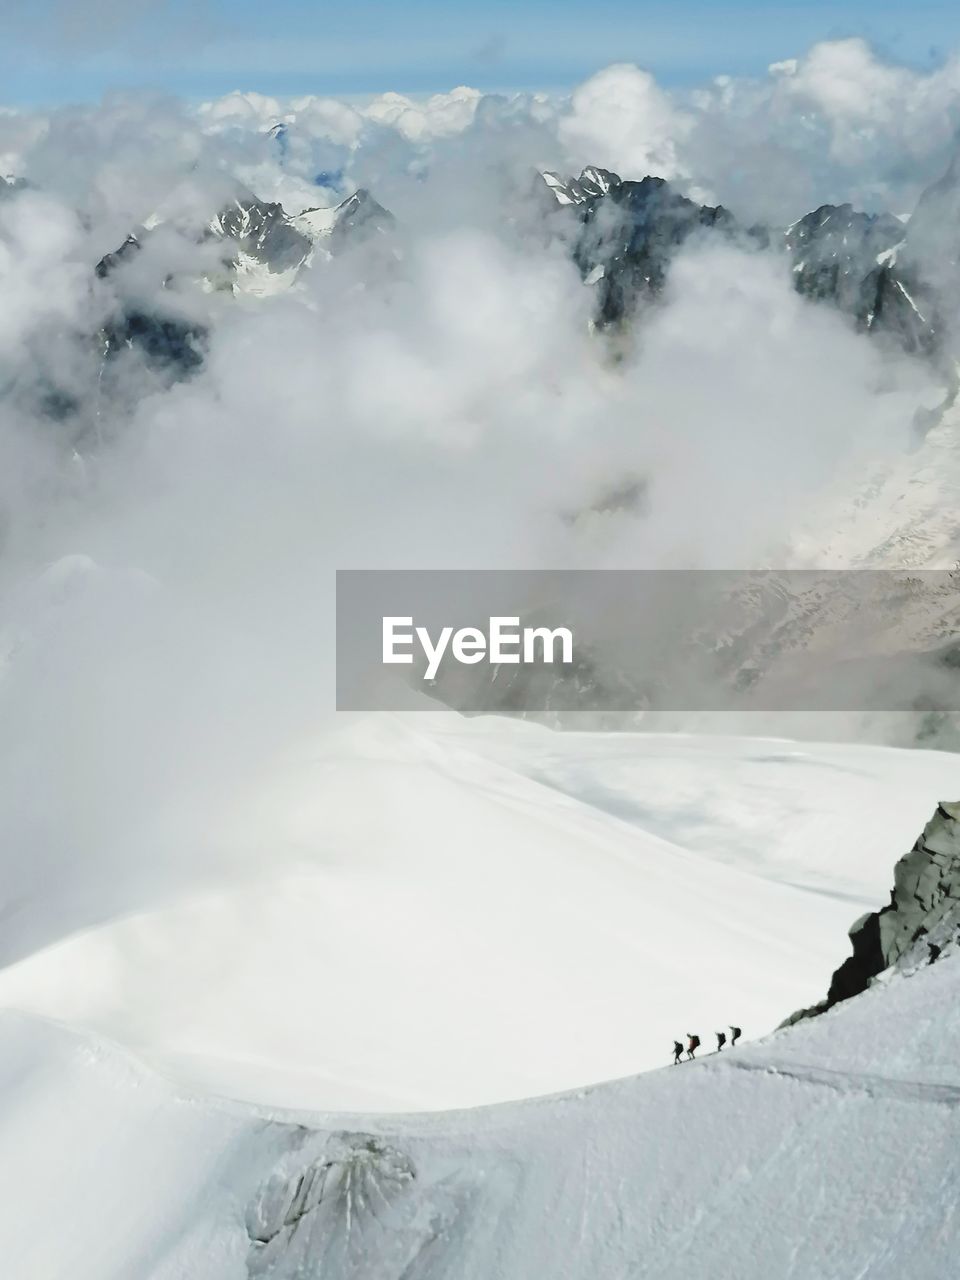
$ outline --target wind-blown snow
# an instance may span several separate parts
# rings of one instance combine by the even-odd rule
[[[218,826],[195,832],[196,883],[175,896],[56,943],[0,973],[0,1004],[81,1025],[126,1044],[167,1073],[193,1085],[263,1103],[330,1109],[433,1109],[546,1093],[656,1066],[668,1059],[673,1039],[695,1030],[711,1045],[714,1031],[734,1021],[755,1036],[822,995],[852,918],[884,899],[893,862],[920,829],[936,797],[955,790],[955,763],[945,754],[761,740],[645,735],[561,734],[528,724],[428,714],[360,719],[292,752],[245,794],[228,796]],[[210,867],[224,845],[231,845],[245,876],[211,884]]]
[[[384,1118],[265,1113],[190,1099],[97,1041],[9,1014],[0,1016],[0,1228],[9,1272],[20,1280],[119,1278],[323,1280],[524,1280],[541,1275],[565,1280],[682,1274],[741,1279],[943,1280],[955,1270],[960,1028],[944,1014],[960,997],[960,963],[948,960],[874,990],[825,1017],[724,1055],[550,1099],[451,1114]]]

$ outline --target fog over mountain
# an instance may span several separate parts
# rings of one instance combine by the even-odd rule
[[[910,1195],[894,1196],[893,1245],[878,1261],[862,1156],[874,1140],[886,1178],[915,1167],[926,1213],[948,1217],[947,1126],[918,1151],[919,1115],[951,1116],[959,1084],[935,1012],[955,989],[955,718],[895,665],[916,648],[951,692],[956,659],[960,470],[960,59],[924,73],[887,63],[859,38],[824,42],[753,81],[722,75],[695,89],[670,90],[633,64],[604,68],[567,94],[486,95],[464,86],[418,100],[390,92],[365,101],[236,93],[200,103],[134,93],[52,110],[0,109],[0,1052],[1,1161],[33,1190],[5,1197],[17,1280],[305,1278],[587,1277],[629,1274],[640,1249],[655,1270],[733,1256],[743,1280],[944,1277],[953,1234],[921,1250]],[[862,707],[840,660],[837,703],[664,707],[600,723],[557,714],[542,726],[532,688],[499,678],[411,693],[409,714],[335,714],[335,571],[346,569],[760,570],[779,611],[761,628],[736,593],[706,623],[684,594],[656,618],[665,667],[710,658],[725,690],[777,678],[783,656],[845,658],[848,635],[876,644],[867,678],[903,697]],[[863,996],[724,1062],[586,1091],[598,1081],[667,1063],[673,1037],[743,1023],[751,1040],[825,998],[854,917],[855,987]],[[791,570],[889,573],[890,595],[787,593]],[[636,636],[610,629],[574,680],[614,684],[642,658]],[[579,1092],[475,1115],[392,1121],[368,1113],[496,1103],[561,1089]],[[693,1180],[675,1135],[690,1123],[710,1158]],[[877,914],[899,859],[941,801],[946,805],[898,871],[891,911]],[[561,1243],[542,1248],[544,1204],[559,1206]],[[67,1217],[46,1232],[51,1193]],[[737,1196],[763,1183],[752,1217]],[[627,1182],[649,1201],[617,1207]],[[900,1039],[892,1065],[874,1048]]]

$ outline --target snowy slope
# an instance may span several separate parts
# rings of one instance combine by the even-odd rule
[[[0,1016],[0,1228],[6,1268],[20,1280],[121,1280],[253,1280],[447,1280],[592,1280],[599,1276],[656,1280],[674,1274],[738,1280],[946,1280],[955,1273],[958,1246],[956,1150],[960,1137],[960,1024],[942,1016],[960,998],[960,961],[945,961],[910,978],[896,979],[822,1018],[738,1051],[560,1097],[453,1114],[383,1118],[272,1114],[189,1099],[103,1044],[14,1015]]]
[[[799,564],[809,563],[821,568],[883,568],[954,569],[960,557],[960,405],[956,402],[924,416],[935,420],[927,434],[918,439],[916,450],[870,459],[857,458],[855,466],[839,475],[834,486],[811,505],[805,528],[794,541]]]
[[[129,890],[124,915],[63,939],[0,973],[0,1005],[64,1020],[123,1042],[163,1071],[191,1085],[266,1104],[349,1109],[431,1109],[521,1097],[617,1076],[663,1063],[675,1038],[737,1022],[755,1036],[822,995],[852,918],[885,898],[891,865],[919,830],[937,798],[956,791],[955,759],[940,754],[743,739],[557,733],[530,724],[425,714],[359,719],[292,752],[246,793],[226,796],[220,823],[189,833],[196,877],[165,900]],[[41,908],[56,910],[62,937],[72,904],[53,887]],[[233,846],[238,872],[210,881],[224,845]],[[102,897],[120,903],[110,864]],[[132,880],[150,873],[136,864],[119,872]],[[76,902],[76,928],[86,923],[86,899]]]

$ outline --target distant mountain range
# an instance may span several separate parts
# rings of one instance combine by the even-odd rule
[[[698,205],[660,178],[648,176],[639,181],[624,180],[611,171],[588,166],[577,179],[546,172],[541,176],[548,192],[572,231],[573,256],[585,280],[597,288],[596,318],[600,324],[618,323],[632,316],[638,304],[662,290],[674,254],[694,233],[718,234],[745,247],[778,249],[790,255],[796,290],[805,296],[836,305],[865,330],[885,333],[908,352],[932,353],[938,346],[940,304],[924,281],[922,237],[894,216],[857,213],[850,204],[822,206],[782,230],[756,225],[744,226],[723,206]],[[935,198],[928,192],[920,208]]]
[[[350,245],[356,245],[371,236],[390,233],[394,225],[393,217],[363,188],[333,208],[309,208],[291,217],[278,202],[264,202],[251,192],[241,188],[234,199],[213,215],[205,225],[176,228],[199,245],[212,244],[221,248],[215,270],[209,270],[196,281],[202,289],[262,297],[284,292],[295,284],[300,272],[318,261],[328,261]],[[128,348],[137,348],[152,365],[173,370],[177,374],[189,374],[202,363],[206,331],[203,325],[154,309],[147,311],[140,306],[123,304],[101,333],[101,350],[107,359]],[[117,250],[105,255],[95,266],[95,275],[102,281],[116,276],[168,222],[160,213],[130,234]],[[158,287],[167,285],[169,276],[157,280]]]
[[[623,325],[663,290],[674,255],[693,237],[717,237],[744,248],[784,253],[790,259],[795,287],[804,297],[839,308],[863,331],[881,335],[909,353],[935,357],[941,349],[950,291],[959,281],[960,168],[956,165],[924,193],[913,216],[907,222],[890,215],[858,212],[849,204],[821,206],[785,228],[743,224],[725,207],[698,204],[662,178],[648,175],[636,181],[590,165],[576,179],[548,171],[536,176],[535,190],[546,235],[564,239],[586,285],[595,290],[594,319],[599,328]],[[360,189],[334,208],[307,208],[295,215],[239,186],[235,198],[189,233],[199,244],[213,242],[223,247],[218,268],[201,279],[202,287],[255,296],[277,294],[295,285],[303,272],[371,236],[389,236],[396,228],[395,218],[367,190]],[[135,308],[121,311],[104,330],[101,343],[107,356],[135,346],[150,360],[187,374],[202,361],[203,327]],[[103,280],[121,269],[165,220],[157,215],[97,263],[96,275]]]

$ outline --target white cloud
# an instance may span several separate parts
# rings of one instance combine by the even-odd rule
[[[145,379],[133,360],[115,370],[122,395],[82,401],[78,463],[69,430],[18,407],[0,419],[1,581],[40,583],[28,608],[13,591],[0,593],[6,667],[0,682],[0,849],[23,850],[14,897],[96,859],[141,858],[162,875],[187,857],[208,803],[234,791],[276,750],[322,718],[330,703],[331,573],[337,567],[744,564],[776,555],[809,493],[866,439],[882,450],[907,432],[918,381],[828,310],[798,300],[781,261],[725,248],[692,246],[675,263],[665,303],[616,357],[586,327],[591,296],[566,257],[523,218],[535,164],[605,162],[636,178],[650,171],[715,188],[734,206],[804,213],[815,196],[854,189],[902,197],[936,158],[929,104],[950,101],[949,77],[890,81],[918,99],[919,133],[891,109],[868,147],[832,147],[835,131],[864,128],[848,60],[826,89],[823,53],[758,83],[718,82],[697,98],[670,96],[637,67],[614,67],[589,80],[565,106],[523,98],[501,101],[463,90],[423,103],[389,97],[363,110],[314,98],[281,101],[239,94],[197,112],[174,103],[121,100],[52,116],[34,136],[25,118],[3,140],[44,190],[0,204],[1,355],[27,373],[49,372],[35,354],[76,325],[75,359],[86,360],[110,280],[91,290],[91,264],[166,198],[189,210],[213,209],[231,180],[245,174],[262,195],[288,187],[305,199],[317,174],[342,165],[402,217],[403,259],[371,271],[363,251],[335,259],[293,294],[252,304],[209,298],[210,356],[193,380],[169,389]],[[597,511],[571,523],[624,475],[647,483],[647,511]],[[103,570],[67,575],[44,576],[44,565],[81,554]],[[267,135],[277,113],[290,125],[285,148]]]
[[[873,120],[879,125],[886,125],[898,111],[925,86],[928,91],[941,75],[927,76],[881,62],[863,39],[854,38],[839,41],[819,43],[802,59],[793,63],[790,77],[783,80],[783,86],[823,112],[828,119],[847,122]]]
[[[886,63],[861,39],[820,42],[801,57],[773,64],[766,79],[758,81],[721,77],[692,96],[698,119],[680,153],[688,168],[728,204],[748,206],[754,215],[787,221],[820,204],[851,201],[858,206],[909,213],[922,189],[945,168],[953,150],[960,117],[960,63],[955,57],[927,72]]]
[[[960,62],[955,58],[928,72],[887,64],[861,39],[817,43],[803,56],[775,63],[760,80],[721,76],[695,91],[666,91],[650,73],[628,63],[605,68],[576,88],[568,99],[545,95],[486,96],[466,86],[422,99],[389,92],[360,105],[312,95],[283,99],[239,91],[198,107],[193,120],[200,134],[217,140],[217,156],[250,186],[293,209],[302,204],[328,203],[353,184],[375,185],[383,191],[414,166],[421,172],[442,162],[452,173],[454,149],[491,152],[496,144],[517,165],[525,147],[527,164],[577,170],[585,164],[599,164],[636,179],[652,173],[676,181],[702,200],[721,201],[748,221],[788,222],[819,204],[849,200],[862,207],[908,213],[923,188],[946,167],[960,120]],[[266,134],[281,122],[287,128],[281,151]],[[316,180],[326,173],[336,189],[325,192]],[[5,130],[0,120],[0,151]]]
[[[363,129],[363,116],[353,107],[333,99],[309,96],[290,100],[288,114],[283,117],[298,125],[306,132],[346,147],[355,147],[360,143]]]
[[[74,213],[46,195],[30,191],[0,203],[0,295],[4,298],[0,311],[0,356],[8,360],[24,354],[24,345],[41,327],[80,322],[90,293],[89,273],[81,253],[84,237],[79,221]]]
[[[460,133],[472,123],[482,94],[477,89],[461,86],[447,93],[433,95],[424,101],[416,101],[396,93],[387,93],[373,100],[362,112],[365,118],[394,128],[409,142],[423,142]]]
[[[211,132],[223,128],[240,126],[256,131],[269,130],[283,118],[283,109],[277,99],[257,93],[234,91],[218,99],[200,104],[198,108],[198,117]]]
[[[687,175],[677,153],[693,122],[657,84],[652,75],[629,63],[606,68],[578,87],[572,95],[569,112],[560,117],[558,129],[574,167],[592,164],[620,171],[624,176],[639,177],[651,174],[669,179]]]
[[[831,130],[831,145],[837,158],[850,165],[870,163],[872,148],[881,143],[903,151],[923,153],[951,141],[957,128],[960,99],[960,62],[954,57],[932,72],[925,73],[884,63],[861,38],[817,44],[797,65],[792,75],[781,80],[778,91],[794,95],[823,114]]]

